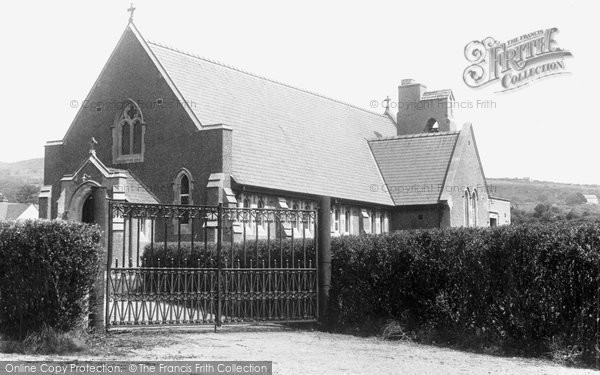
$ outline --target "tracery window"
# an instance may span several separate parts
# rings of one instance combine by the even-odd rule
[[[113,128],[113,163],[126,163],[139,162],[143,161],[144,149],[145,123],[144,125],[143,116],[140,109],[134,101],[128,101],[123,110],[118,117]]]

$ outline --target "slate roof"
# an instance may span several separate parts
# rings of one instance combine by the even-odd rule
[[[18,219],[20,215],[24,213],[32,204],[26,203],[18,203],[0,202],[0,220],[14,220]]]
[[[390,195],[381,189],[374,192],[370,185],[383,186],[383,179],[371,152],[367,139],[375,138],[377,132],[385,137],[396,135],[395,124],[385,115],[375,113],[313,93],[271,80],[151,42],[146,43],[168,75],[202,125],[225,124],[233,128],[233,156],[232,177],[238,184],[315,195],[326,195],[331,197],[385,205],[394,205]]]
[[[405,205],[434,204],[438,202],[457,140],[460,132],[455,131],[451,132],[428,133],[402,136],[368,141],[384,178],[388,190],[393,198],[395,205]]]
[[[159,202],[155,195],[137,178],[128,170],[110,168],[110,172],[119,172],[124,174],[127,176],[125,190],[125,197],[127,201],[131,203],[150,204],[158,204]]]

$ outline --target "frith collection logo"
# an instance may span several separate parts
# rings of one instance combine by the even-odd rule
[[[465,58],[473,64],[466,68],[463,74],[464,81],[469,87],[478,88],[497,82],[500,84],[501,88],[498,92],[513,90],[524,86],[538,79],[567,73],[564,59],[573,55],[569,51],[559,48],[554,38],[558,31],[557,27],[544,30],[539,30],[521,36],[502,43],[491,37],[486,38],[481,41],[473,41],[466,45],[464,52]]]

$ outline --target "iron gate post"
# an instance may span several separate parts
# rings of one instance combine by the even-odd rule
[[[221,310],[222,306],[221,285],[221,277],[222,267],[221,256],[222,244],[223,208],[223,203],[219,203],[217,211],[218,218],[217,231],[217,295],[217,314],[215,322],[216,322],[215,331],[217,326],[221,326]]]
[[[105,307],[107,303],[107,295],[105,295],[105,284],[107,280],[104,258],[108,256],[109,239],[107,237],[109,232],[108,223],[108,205],[107,190],[104,186],[93,189],[94,209],[94,221],[100,228],[102,232],[100,243],[103,249],[99,263],[99,268],[95,283],[90,293],[90,306],[89,325],[96,329],[104,329],[106,324],[105,319]]]
[[[113,230],[113,207],[112,202],[110,199],[108,202],[108,210],[107,214],[108,218],[107,237],[108,242],[107,245],[106,273],[105,282],[105,319],[104,324],[106,332],[108,332],[110,324],[110,315],[109,311],[110,305],[110,294],[111,272],[111,266],[113,254],[113,238],[112,234]]]
[[[330,216],[331,202],[330,197],[324,196],[320,198],[318,214],[318,295],[319,317],[319,321],[323,322],[326,315],[331,281],[331,239]]]

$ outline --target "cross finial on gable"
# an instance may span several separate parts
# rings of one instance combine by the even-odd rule
[[[133,3],[131,3],[129,8],[126,10],[130,13],[129,22],[130,23],[134,22],[133,21],[133,18],[134,12],[136,9],[133,5]]]
[[[386,99],[383,100],[384,106],[386,113],[389,110],[390,106],[389,104],[391,100],[389,96],[387,96]]]

